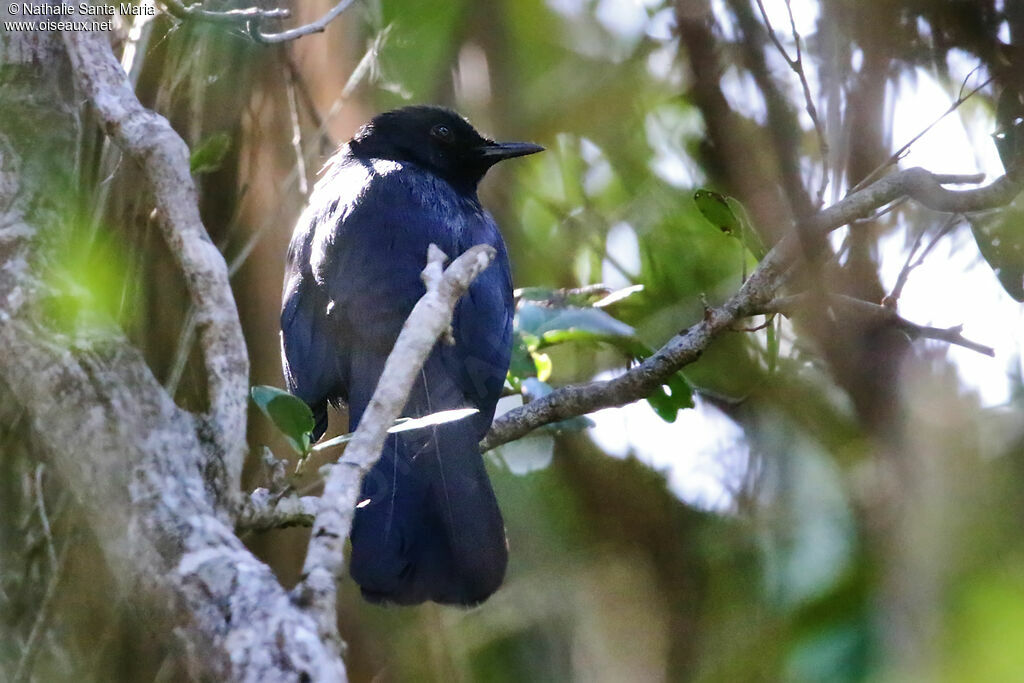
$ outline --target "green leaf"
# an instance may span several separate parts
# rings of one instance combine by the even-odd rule
[[[632,360],[641,361],[651,356],[654,351],[636,338],[633,328],[598,308],[556,307],[526,303],[521,305],[517,313],[517,334],[532,359],[532,368],[528,367],[525,353],[517,352],[515,344],[513,351],[513,365],[517,367],[515,378],[519,383],[512,381],[514,372],[510,369],[510,384],[531,401],[545,395],[552,390],[544,381],[550,374],[550,361],[545,354],[537,353],[539,349],[567,342],[602,342],[612,344]],[[679,410],[693,407],[692,388],[682,374],[677,371],[647,399],[655,410],[666,421],[673,422]],[[555,431],[577,430],[584,429],[591,424],[591,420],[582,421],[574,418],[555,425]]]
[[[666,381],[647,397],[648,402],[657,414],[667,422],[674,422],[680,409],[694,408],[693,388],[681,372],[675,372]],[[638,340],[633,340],[628,352],[636,361],[641,362],[653,354],[653,350]]]
[[[675,421],[679,410],[694,407],[692,388],[682,375],[677,372],[670,377],[665,383],[648,396],[648,402],[657,414],[665,421],[671,423]]]
[[[525,304],[520,307],[517,315],[519,331],[537,337],[541,347],[569,341],[597,341],[623,337],[631,337],[635,334],[632,327],[616,319],[601,309],[569,307],[560,308],[539,306],[532,304]]]
[[[231,136],[225,132],[218,132],[207,137],[198,144],[190,155],[190,170],[192,174],[210,173],[219,169],[231,145]]]
[[[705,219],[725,233],[733,235],[738,235],[742,229],[742,222],[730,206],[727,197],[711,190],[702,189],[695,192],[694,199],[698,209]]]
[[[507,375],[508,382],[514,390],[519,391],[522,380],[537,375],[537,369],[535,360],[530,350],[526,337],[516,329],[513,334],[513,343],[510,364]]]
[[[969,218],[973,235],[982,256],[992,269],[1003,287],[1011,297],[1020,302],[1024,302],[1024,208],[1014,205],[997,215],[978,216]]]
[[[658,416],[666,422],[673,423],[677,416],[678,410],[675,405],[672,396],[671,397],[662,385],[654,392],[648,396],[647,400],[649,404]]]
[[[537,379],[546,382],[550,377],[553,367],[550,357],[545,353],[533,352],[531,356],[535,366]]]
[[[522,302],[535,302],[539,304],[545,304],[551,308],[559,308],[572,307],[584,308],[595,307],[600,308],[610,305],[644,289],[644,285],[638,284],[629,286],[616,290],[602,284],[595,284],[578,288],[566,289],[555,289],[544,287],[526,287],[515,290],[515,298]]]
[[[735,199],[710,190],[702,189],[695,192],[694,201],[698,209],[705,219],[723,232],[739,240],[746,249],[759,261],[764,256],[767,250],[756,232],[748,222],[745,209],[739,201]]]
[[[1004,168],[1010,170],[1020,163],[1019,159],[1024,158],[1024,118],[1020,118],[1012,124],[996,132],[992,136]]]
[[[1006,172],[1014,169],[1024,157],[1024,92],[1014,87],[1008,87],[1003,90],[998,100],[996,112],[996,120],[999,128],[992,136],[1002,163]]]
[[[311,410],[305,402],[289,393],[276,387],[261,385],[251,387],[251,397],[258,407],[272,422],[283,435],[294,450],[304,457],[310,452],[311,433],[315,426],[315,421]]]

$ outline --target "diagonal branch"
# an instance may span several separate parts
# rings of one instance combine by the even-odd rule
[[[344,544],[350,530],[362,477],[380,456],[388,428],[399,415],[406,402],[413,383],[438,339],[449,330],[455,306],[472,282],[493,260],[496,251],[488,245],[477,245],[468,250],[442,272],[442,266],[447,257],[435,245],[431,245],[422,277],[427,291],[412,310],[387,360],[379,382],[341,461],[330,469],[316,517],[300,583],[293,591],[293,600],[311,611],[319,626],[321,639],[340,647],[336,613],[337,583],[344,570]]]
[[[828,304],[844,307],[882,323],[891,325],[903,331],[913,339],[923,338],[937,340],[962,347],[992,357],[996,356],[994,349],[963,337],[961,325],[945,328],[933,327],[914,323],[902,317],[892,308],[844,295],[833,294],[828,296]],[[777,298],[767,304],[758,312],[766,314],[779,313],[790,315],[808,299],[806,293]]]
[[[297,39],[304,36],[325,31],[327,26],[354,3],[354,0],[340,0],[329,11],[313,22],[277,33],[264,33],[256,22],[250,23],[250,35],[256,42],[265,43],[281,43]]]
[[[196,315],[209,388],[209,420],[217,449],[224,462],[224,480],[217,482],[218,489],[229,497],[238,490],[245,450],[249,361],[224,258],[210,239],[200,219],[196,189],[190,173],[188,148],[164,117],[143,107],[136,97],[124,71],[102,33],[88,31],[65,31],[62,36],[80,89],[93,105],[107,133],[126,154],[138,164],[155,201],[158,221],[168,245],[182,271]]]
[[[43,462],[80,504],[81,518],[101,545],[116,594],[148,594],[153,626],[169,638],[172,633],[183,641],[182,664],[196,680],[345,681],[343,661],[316,637],[317,625],[309,615],[296,608],[270,569],[243,546],[204,480],[210,468],[207,435],[193,415],[179,408],[157,382],[142,355],[113,330],[100,341],[79,343],[56,333],[42,305],[49,291],[40,250],[46,243],[46,227],[65,215],[64,171],[56,160],[73,158],[75,146],[86,133],[76,120],[81,97],[75,90],[60,34],[42,31],[10,33],[0,44],[0,68],[13,64],[30,65],[32,77],[4,83],[4,119],[15,124],[0,127],[0,364],[0,394],[26,429],[26,457]],[[49,585],[24,653],[18,678],[32,677],[31,660],[44,638],[55,583]],[[58,577],[65,550],[59,550],[52,577]],[[75,60],[91,69],[97,64],[77,53]],[[113,75],[121,67],[100,62]],[[146,161],[159,164],[163,158],[155,154]]]
[[[769,19],[762,0],[755,0],[771,41],[781,56],[798,78],[801,86],[805,104],[805,109],[811,121],[817,136],[819,149],[823,162],[823,175],[816,195],[817,209],[821,206],[828,183],[828,165],[829,149],[824,128],[820,119],[806,75],[803,62],[802,38],[797,29],[794,15],[790,0],[785,0],[792,34],[795,46],[795,57],[791,57],[779,38]]]
[[[796,236],[790,233],[767,254],[740,290],[721,306],[709,309],[701,321],[672,338],[645,361],[614,379],[565,386],[542,398],[503,414],[492,425],[479,447],[485,451],[521,437],[540,426],[609,407],[616,407],[645,398],[679,369],[697,360],[713,339],[739,319],[762,312],[781,287],[790,266],[798,261],[803,252]],[[1017,168],[984,187],[959,191],[946,189],[943,185],[981,182],[982,176],[934,174],[920,168],[911,168],[891,174],[806,219],[801,225],[801,233],[822,236],[867,215],[893,201],[908,197],[934,210],[949,213],[969,213],[1005,206],[1018,194],[1024,181],[1024,170]],[[930,336],[953,343],[958,331],[914,326]],[[970,342],[978,351],[985,352],[986,347]]]
[[[290,16],[289,10],[282,8],[265,9],[258,7],[253,7],[223,10],[206,10],[201,3],[186,5],[179,0],[161,0],[168,13],[181,20],[197,20],[209,23],[225,25],[245,25],[248,21],[268,19],[282,19]]]
[[[235,26],[246,31],[253,41],[266,44],[280,43],[298,39],[304,36],[325,31],[327,26],[354,3],[354,0],[340,0],[326,13],[312,22],[277,33],[265,33],[262,29],[263,21],[288,18],[291,12],[283,8],[264,9],[256,6],[229,10],[209,10],[203,7],[202,2],[186,5],[180,0],[161,0],[168,13],[181,20],[192,20],[221,25]]]

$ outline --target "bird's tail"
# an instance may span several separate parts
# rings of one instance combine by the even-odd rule
[[[441,603],[471,605],[485,601],[503,581],[507,560],[507,547],[501,514],[478,448],[481,421],[469,418],[434,427],[388,435],[381,457],[364,480],[352,530],[351,574],[369,601],[412,604],[430,600]],[[422,379],[413,390],[405,414],[427,414],[426,386]],[[434,411],[455,407],[450,405],[435,405]]]

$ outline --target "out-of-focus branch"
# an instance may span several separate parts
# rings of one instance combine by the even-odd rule
[[[281,43],[297,39],[314,33],[323,32],[330,23],[353,4],[355,0],[340,0],[333,8],[316,20],[304,25],[276,33],[263,33],[257,22],[250,22],[249,34],[256,42],[267,43]]]
[[[947,116],[955,111],[963,104],[974,95],[994,81],[995,77],[991,77],[966,94],[963,93],[963,86],[959,96],[943,113],[898,149],[886,160],[861,180],[850,192],[851,194],[869,185],[877,180],[890,168],[895,166],[907,153],[911,146],[931,130]]]
[[[790,57],[788,52],[783,45],[770,21],[762,0],[756,0],[757,5],[771,41],[779,53],[798,77],[802,89],[806,111],[813,124],[818,140],[819,149],[822,159],[823,173],[816,196],[816,207],[820,209],[828,182],[829,156],[829,148],[824,128],[819,117],[805,72],[803,61],[802,38],[797,28],[790,0],[786,0],[786,4],[790,25],[795,47],[795,57]]]
[[[225,10],[209,10],[204,8],[201,2],[186,5],[179,0],[160,0],[170,15],[182,20],[191,20],[224,25],[232,25],[244,30],[254,41],[267,44],[287,42],[315,33],[323,32],[330,23],[353,4],[355,0],[342,0],[315,21],[277,33],[265,33],[262,29],[263,21],[288,18],[290,14],[289,9],[279,8],[264,9],[259,7],[253,7]]]
[[[178,0],[160,0],[170,15],[182,20],[197,20],[209,23],[225,25],[239,25],[244,26],[247,22],[268,19],[282,19],[290,16],[290,10],[283,8],[264,9],[259,7],[253,7],[224,10],[206,10],[201,3],[186,5]]]
[[[881,324],[887,324],[904,331],[913,339],[922,338],[932,339],[963,347],[991,357],[995,355],[994,349],[962,337],[962,325],[945,328],[941,328],[916,324],[903,318],[892,308],[843,295],[832,294],[827,297],[827,305],[845,307],[858,314],[875,320]],[[775,299],[764,306],[760,312],[766,314],[776,313],[791,314],[799,310],[808,298],[806,294],[798,294]]]
[[[924,235],[924,230],[920,231],[909,251],[903,267],[898,275],[897,280],[890,294],[883,298],[882,304],[889,308],[896,309],[899,299],[912,271],[924,263],[925,259],[942,237],[949,233],[962,217],[958,214],[952,214],[947,219],[942,227],[937,231],[916,261],[914,258],[921,243]]]
[[[431,245],[422,277],[427,290],[411,311],[387,360],[379,382],[341,461],[332,466],[326,480],[320,508],[316,516],[301,581],[293,591],[293,598],[312,613],[319,625],[321,638],[340,647],[336,610],[337,585],[344,568],[344,544],[350,530],[362,477],[380,456],[388,429],[399,415],[406,402],[413,383],[438,339],[449,331],[455,305],[473,281],[493,260],[496,251],[488,245],[478,245],[469,249],[444,270],[442,265],[448,258],[435,245]]]
[[[158,220],[166,241],[184,275],[198,325],[209,390],[209,412],[207,416],[218,453],[223,462],[224,476],[215,485],[224,503],[238,491],[245,451],[249,361],[224,258],[211,241],[200,219],[196,189],[190,173],[188,148],[165,118],[143,107],[136,97],[126,75],[102,33],[87,31],[65,31],[62,35],[79,88],[93,105],[108,135],[138,165],[154,198]]]
[[[516,439],[541,426],[604,408],[620,406],[645,398],[679,369],[699,358],[712,339],[739,319],[765,311],[784,282],[787,271],[803,254],[798,238],[792,232],[767,254],[740,290],[721,306],[708,309],[701,321],[672,338],[645,361],[614,379],[562,387],[544,397],[508,412],[497,419],[480,445],[483,451]],[[1018,194],[1024,181],[1024,171],[1018,168],[984,187],[970,190],[949,190],[942,185],[980,182],[984,177],[977,174],[959,175],[934,174],[920,168],[911,168],[894,173],[822,210],[802,222],[801,229],[808,234],[825,235],[903,197],[908,197],[934,210],[950,213],[968,213],[1005,206]],[[946,330],[921,326],[903,321],[920,335],[940,339],[985,353],[992,350],[961,337],[957,328]]]

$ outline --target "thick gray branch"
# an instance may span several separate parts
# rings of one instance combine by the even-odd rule
[[[490,246],[478,245],[469,249],[443,271],[442,266],[447,257],[436,246],[431,245],[423,278],[427,290],[408,317],[386,363],[377,387],[341,460],[331,468],[326,480],[320,509],[316,517],[300,584],[293,591],[296,601],[309,608],[319,623],[321,637],[330,642],[341,643],[337,632],[335,607],[338,582],[344,570],[343,548],[350,529],[362,478],[379,457],[389,428],[403,409],[414,381],[438,339],[449,330],[455,305],[473,281],[493,260],[496,251]]]
[[[126,75],[102,33],[86,31],[65,31],[63,38],[79,88],[95,108],[107,133],[138,165],[154,198],[159,222],[168,245],[183,273],[197,319],[209,390],[209,419],[218,449],[223,458],[226,480],[217,483],[221,493],[230,497],[238,490],[245,453],[249,361],[224,258],[210,239],[200,219],[196,190],[190,173],[188,148],[164,117],[144,108],[136,97]]]
[[[740,290],[721,306],[708,310],[703,320],[674,337],[643,363],[614,379],[566,386],[499,417],[481,443],[481,450],[487,450],[521,437],[540,426],[609,407],[620,406],[645,398],[679,369],[697,360],[713,338],[738,320],[763,310],[781,286],[785,271],[801,254],[800,243],[791,233],[772,249]],[[975,175],[937,175],[920,168],[912,168],[894,173],[826,208],[804,221],[801,227],[806,234],[823,235],[863,217],[893,201],[907,196],[933,210],[951,213],[969,213],[1005,206],[1020,192],[1024,176],[1024,169],[1019,168],[984,187],[971,190],[954,191],[944,188],[944,184],[981,182],[982,177]],[[944,340],[963,345],[966,340],[953,341],[954,330],[948,330]],[[914,326],[920,332],[925,329],[934,339],[939,330]],[[981,351],[984,347],[968,341]]]
[[[11,33],[0,43],[0,70],[10,69],[16,77],[4,83],[4,119],[18,124],[0,127],[0,349],[0,396],[27,424],[32,455],[49,462],[78,500],[123,594],[145,594],[166,620],[186,640],[186,662],[196,680],[279,681],[345,681],[342,659],[317,637],[318,623],[294,605],[269,568],[257,560],[240,542],[223,508],[218,508],[205,479],[210,463],[204,439],[209,432],[194,416],[178,407],[154,378],[142,357],[116,331],[83,340],[56,333],[37,311],[47,288],[36,272],[43,258],[37,251],[38,233],[64,216],[69,198],[60,192],[60,160],[73,158],[78,132],[68,66],[59,35]],[[117,134],[133,146],[141,129],[159,137],[155,144],[133,149],[152,181],[171,234],[181,228],[177,248],[190,252],[188,258],[217,262],[203,243],[198,217],[174,202],[194,199],[190,178],[177,175],[184,150],[150,114],[123,100],[108,101],[107,86],[118,77],[107,60],[96,58],[101,46],[78,43],[83,36],[68,36],[67,43],[86,73],[82,78],[109,125],[126,129]],[[220,281],[193,263],[189,266],[190,287]],[[212,322],[212,327],[238,325],[229,316]],[[188,181],[183,189],[166,186],[175,179]],[[161,146],[169,138],[171,153]],[[230,296],[226,289],[211,296]]]
[[[205,456],[192,416],[178,408],[164,391],[136,351],[117,341],[104,350],[75,353],[40,341],[46,333],[27,321],[15,320],[0,326],[0,344],[6,349],[0,364],[0,384],[25,407],[36,444],[43,449],[89,513],[90,525],[100,539],[125,593],[142,592],[165,604],[167,615],[185,614],[186,637],[197,650],[198,677],[220,680],[303,680],[345,680],[341,659],[318,639],[316,622],[294,606],[270,569],[243,547],[230,523],[215,511],[203,479]]]

